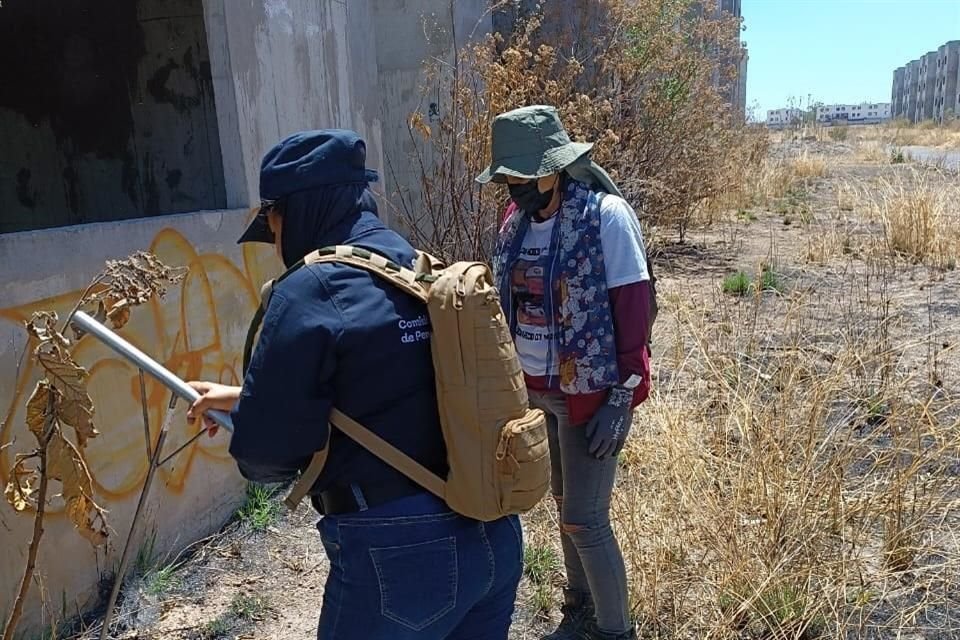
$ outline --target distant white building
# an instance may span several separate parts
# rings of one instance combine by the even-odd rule
[[[768,127],[775,128],[782,127],[801,122],[804,114],[803,110],[796,108],[782,108],[767,111],[766,123]]]
[[[817,107],[816,116],[817,122],[822,123],[844,122],[865,124],[882,122],[891,119],[891,103],[861,103],[859,104],[845,104],[823,105]]]

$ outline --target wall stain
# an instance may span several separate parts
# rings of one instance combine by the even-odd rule
[[[183,172],[179,169],[167,170],[166,183],[168,188],[172,190],[176,190],[180,183],[182,178]]]
[[[193,60],[192,47],[187,49],[183,57],[182,64],[175,61],[171,58],[162,66],[154,72],[147,82],[147,90],[157,103],[172,105],[179,113],[185,113],[200,105],[201,99],[199,95],[189,95],[179,92],[169,86],[172,72],[182,69],[194,80],[195,87],[199,78],[199,72]]]
[[[22,168],[17,172],[16,179],[16,192],[19,202],[25,207],[29,209],[34,209],[37,202],[38,192],[30,188],[31,171],[26,168]]]

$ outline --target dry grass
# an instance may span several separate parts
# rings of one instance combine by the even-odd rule
[[[849,141],[860,146],[864,146],[868,143],[880,143],[883,147],[894,146],[922,146],[947,149],[952,148],[960,148],[960,121],[953,121],[941,126],[937,125],[931,121],[915,124],[900,120],[896,120],[882,125],[872,126],[857,126],[849,127]]]
[[[876,140],[864,140],[855,142],[855,159],[861,162],[882,164],[891,162],[891,153],[883,142]]]
[[[639,413],[637,429],[625,449],[613,517],[629,569],[633,609],[647,637],[775,639],[873,637],[935,628],[947,638],[959,632],[960,556],[957,549],[960,441],[957,400],[900,364],[906,350],[924,347],[926,337],[911,345],[892,345],[890,301],[869,286],[870,278],[851,278],[826,309],[819,292],[784,299],[755,296],[741,303],[700,304],[675,300],[675,329],[661,363],[659,394]],[[556,523],[543,511],[529,525],[540,540]],[[874,272],[874,285],[890,275]]]
[[[744,209],[754,206],[768,207],[774,202],[785,197],[798,188],[806,188],[814,180],[828,176],[828,164],[825,157],[804,151],[786,158],[768,158],[745,171],[739,184],[739,190],[733,190],[720,204],[730,210]]]
[[[913,170],[906,176],[892,180],[882,180],[876,189],[865,195],[867,199],[866,207],[874,219],[882,223],[884,244],[891,253],[909,260],[940,268],[955,268],[960,255],[960,188],[954,180],[944,179],[935,173]]]
[[[827,175],[827,161],[823,156],[815,155],[805,151],[794,158],[789,160],[786,165],[789,174],[799,180],[809,180],[817,178],[821,178]]]

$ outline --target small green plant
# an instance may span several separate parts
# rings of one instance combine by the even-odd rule
[[[740,208],[737,213],[737,219],[744,222],[753,222],[758,220],[758,218],[754,212]]]
[[[765,590],[753,605],[754,611],[767,629],[776,637],[789,637],[804,640],[818,637],[822,622],[817,615],[812,616],[806,594],[800,589],[789,585],[783,585]]]
[[[785,289],[781,277],[771,268],[766,268],[762,270],[758,284],[760,291],[774,291],[780,293]]]
[[[725,278],[722,286],[724,294],[737,295],[741,296],[745,295],[750,291],[751,285],[751,279],[749,275],[742,271],[740,271]]]
[[[524,551],[524,574],[535,584],[550,584],[560,570],[561,562],[555,550],[551,547],[544,545],[527,545]]]
[[[144,575],[157,568],[157,560],[155,551],[156,541],[156,530],[153,530],[145,539],[143,544],[138,551],[134,563],[133,571],[137,574]]]
[[[149,571],[144,578],[144,583],[145,589],[150,595],[157,596],[162,596],[178,588],[180,584],[180,578],[176,575],[177,565],[171,564]]]
[[[884,425],[887,421],[891,414],[891,406],[886,400],[882,393],[877,392],[866,399],[866,411],[867,413],[865,421],[868,426],[875,427]]]
[[[250,483],[247,488],[245,502],[238,512],[239,519],[256,531],[262,531],[273,525],[279,518],[281,511],[281,506],[274,498],[275,492],[262,484]]]
[[[240,593],[233,598],[229,609],[236,618],[246,621],[250,621],[262,619],[264,614],[269,608],[267,599]]]
[[[904,164],[906,161],[906,157],[902,149],[898,147],[896,147],[891,150],[891,164]]]
[[[230,618],[230,616],[225,614],[205,623],[199,628],[198,633],[200,640],[219,640],[222,638],[228,637],[234,626],[233,622]]]
[[[749,585],[736,585],[720,594],[718,601],[721,612],[728,617],[730,626],[741,631],[749,627],[758,632],[765,638],[794,638],[800,640],[808,640],[818,637],[823,624],[822,616],[812,611],[805,593],[798,588],[791,585],[768,586],[759,592]]]

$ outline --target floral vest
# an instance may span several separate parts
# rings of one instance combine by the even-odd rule
[[[550,261],[544,276],[544,309],[554,311],[548,315],[552,333],[558,336],[548,353],[548,361],[556,353],[559,365],[561,391],[570,395],[591,393],[609,388],[619,382],[612,310],[606,286],[606,273],[600,234],[600,200],[604,194],[590,190],[585,184],[567,178],[562,202],[551,240]],[[511,328],[516,335],[517,315],[510,285],[510,275],[530,226],[530,216],[518,209],[508,218],[501,229],[493,261],[494,275]]]

